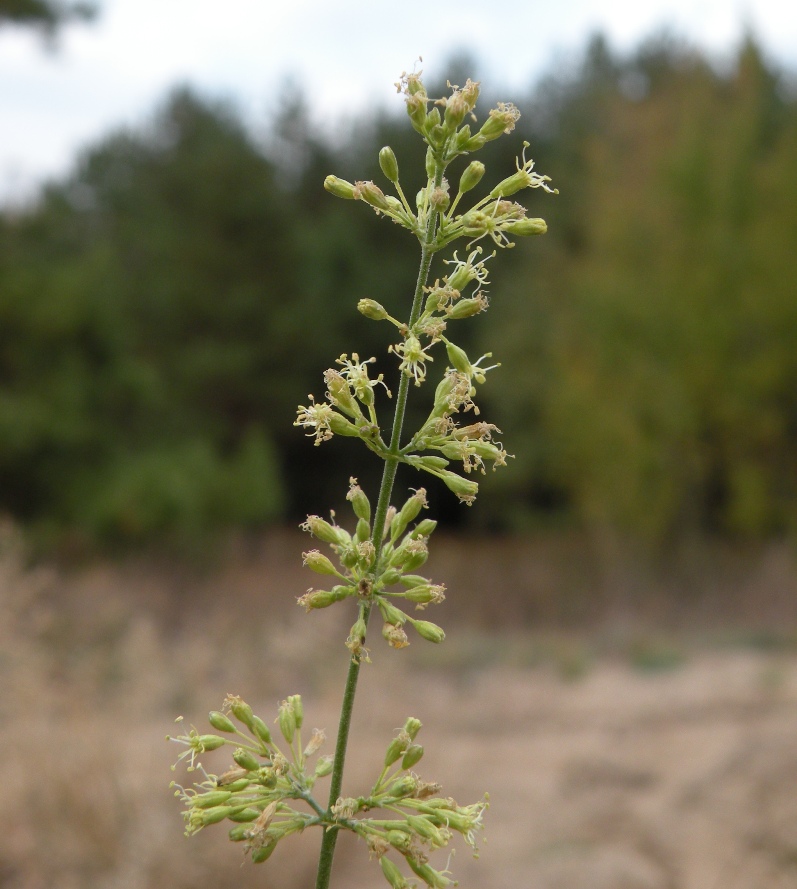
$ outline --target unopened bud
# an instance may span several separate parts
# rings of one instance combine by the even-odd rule
[[[432,519],[424,519],[415,527],[411,533],[412,539],[417,539],[423,537],[428,537],[433,533],[437,526],[437,521]]]
[[[253,725],[252,721],[254,717],[252,709],[249,705],[238,696],[230,694],[225,698],[225,704],[229,706],[230,710],[234,717],[244,724],[248,729],[253,730]]]
[[[459,185],[459,193],[463,194],[474,188],[482,178],[485,172],[485,168],[484,164],[478,161],[472,161],[462,174]]]
[[[384,146],[379,153],[379,161],[380,167],[387,179],[393,183],[397,182],[399,178],[397,159],[393,150],[388,146]]]
[[[446,350],[448,358],[455,370],[467,375],[471,375],[472,366],[465,351],[453,343],[447,341],[446,346]]]
[[[365,181],[355,183],[355,195],[382,212],[388,211],[390,207],[385,195],[380,188],[371,181]]]
[[[249,772],[256,771],[260,768],[260,764],[254,755],[248,750],[241,748],[239,748],[234,751],[232,758],[241,768],[245,769]]]
[[[402,730],[407,733],[411,740],[414,740],[422,726],[421,721],[413,717],[408,717]]]
[[[384,877],[393,889],[409,889],[409,884],[400,871],[396,864],[385,856],[380,857],[380,863]]]
[[[230,719],[224,714],[218,711],[210,711],[208,718],[210,725],[215,729],[223,732],[234,733],[236,730],[234,725]]]
[[[487,309],[488,305],[487,299],[483,294],[475,297],[460,300],[456,303],[446,310],[446,316],[451,319],[458,320],[473,316]]]
[[[412,522],[418,515],[422,508],[428,508],[425,488],[419,488],[414,493],[405,503],[392,521],[390,531],[391,535],[391,539],[395,541],[404,531],[410,522]]]
[[[324,181],[324,187],[327,191],[336,196],[344,199],[348,199],[352,200],[357,198],[355,191],[355,187],[350,183],[333,175],[328,175]]]
[[[292,743],[297,726],[293,708],[287,699],[280,704],[278,715],[278,723],[282,734],[288,744]]]
[[[547,233],[547,224],[542,218],[525,218],[504,226],[502,230],[516,236],[528,236],[541,235]]]
[[[366,317],[372,320],[383,320],[388,317],[388,313],[380,303],[372,299],[366,298],[359,300],[357,306],[358,311]]]
[[[427,621],[409,619],[417,633],[426,640],[435,643],[439,643],[443,642],[445,638],[445,634],[442,628],[435,624]]]
[[[303,722],[303,703],[300,695],[297,694],[287,697],[288,704],[292,707],[293,711],[295,724],[297,729],[301,729]]]
[[[225,803],[231,798],[232,794],[229,790],[217,790],[195,796],[192,801],[192,805],[196,808],[203,809],[208,809]]]
[[[401,767],[404,770],[408,770],[418,763],[423,756],[424,750],[421,745],[413,744],[407,748],[404,754]]]
[[[397,737],[393,739],[387,749],[384,762],[385,768],[391,766],[401,758],[409,743],[409,737],[406,732],[401,732]]]
[[[246,807],[246,808],[231,812],[228,819],[239,824],[245,824],[255,820],[259,817],[260,813],[256,808]],[[233,839],[233,831],[238,830],[242,832],[247,829],[242,827],[240,828],[233,828],[230,832],[230,838]],[[246,837],[241,832],[241,839]]]
[[[264,845],[255,848],[252,852],[252,859],[253,863],[261,863],[266,861],[270,857],[277,845],[278,840],[274,839]]]
[[[270,731],[266,725],[260,717],[255,716],[253,719],[251,728],[257,737],[266,744],[270,744],[272,739]]]

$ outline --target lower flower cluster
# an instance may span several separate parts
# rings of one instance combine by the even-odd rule
[[[457,832],[476,853],[476,833],[481,829],[488,798],[465,807],[438,795],[442,788],[438,783],[423,781],[412,769],[423,756],[423,747],[415,741],[422,723],[410,717],[388,746],[380,774],[367,796],[341,797],[325,809],[311,793],[317,780],[330,774],[333,764],[328,756],[315,757],[325,742],[324,732],[316,729],[306,744],[302,743],[303,705],[299,695],[291,696],[281,703],[276,721],[288,751],[284,753],[265,724],[239,696],[228,695],[221,711],[210,711],[209,722],[216,733],[201,734],[193,727],[185,734],[168,738],[186,747],[177,762],[187,761],[189,772],[199,771],[204,779],[186,788],[172,781],[176,796],[183,802],[187,836],[215,823],[230,821],[229,839],[244,843],[244,850],[256,864],[268,859],[282,839],[311,827],[350,831],[366,841],[372,858],[379,859],[383,875],[393,889],[404,889],[416,885],[405,877],[393,858],[398,857],[426,886],[442,889],[454,883],[446,871],[432,867],[429,855],[446,846]],[[232,747],[232,763],[219,775],[207,772],[198,757],[225,746]],[[375,809],[386,817],[371,817]]]

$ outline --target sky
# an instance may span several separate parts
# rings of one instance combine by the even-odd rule
[[[66,27],[53,50],[31,29],[0,28],[0,203],[18,203],[31,198],[40,182],[69,173],[81,148],[92,144],[116,127],[143,124],[175,85],[190,84],[212,96],[233,100],[254,127],[264,127],[289,79],[301,87],[320,126],[329,126],[342,115],[360,113],[369,103],[385,107],[398,102],[393,83],[422,56],[422,68],[430,75],[445,75],[444,62],[456,50],[465,49],[479,60],[481,80],[506,90],[506,100],[513,99],[512,90],[525,92],[538,77],[579,54],[591,33],[602,32],[616,51],[632,50],[642,40],[665,28],[706,50],[720,63],[730,57],[745,31],[753,33],[773,62],[797,71],[797,4],[782,0],[528,0],[404,0],[400,3],[375,0],[206,0],[99,0],[100,16],[93,24]]]

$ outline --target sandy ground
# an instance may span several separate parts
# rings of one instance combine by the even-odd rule
[[[377,639],[360,687],[345,792],[355,795],[369,787],[394,729],[410,714],[422,719],[426,754],[416,770],[464,805],[489,791],[492,802],[479,861],[461,846],[450,864],[463,889],[778,889],[797,886],[797,651],[786,644],[757,650],[741,646],[671,644],[671,649],[600,648],[588,634],[542,635],[526,629],[479,629],[456,621],[440,649],[417,640],[406,651],[392,652]],[[343,613],[304,614],[257,595],[275,586],[305,589],[270,551],[266,572],[261,561],[201,579],[97,566],[66,576],[49,569],[29,570],[11,553],[0,560],[0,766],[0,888],[12,889],[186,889],[190,887],[303,889],[312,886],[318,837],[310,834],[280,848],[268,864],[252,867],[216,826],[191,839],[183,838],[179,807],[168,788],[175,751],[163,740],[178,712],[196,724],[230,692],[240,693],[267,717],[286,694],[303,693],[307,721],[333,735],[347,654],[340,644],[349,623]],[[333,879],[336,889],[386,885],[361,844],[342,841]]]

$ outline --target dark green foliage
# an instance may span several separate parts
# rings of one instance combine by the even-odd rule
[[[7,24],[27,25],[38,27],[51,34],[62,25],[71,20],[84,20],[93,18],[96,13],[96,6],[90,2],[59,2],[59,0],[0,0],[0,26]]]
[[[302,517],[340,498],[341,466],[367,485],[380,466],[340,440],[315,450],[290,423],[310,390],[320,397],[329,354],[383,355],[395,333],[356,314],[357,299],[373,297],[392,310],[413,291],[418,245],[361,205],[333,199],[320,186],[328,172],[389,187],[376,162],[381,145],[394,147],[406,193],[412,198],[423,176],[415,135],[402,116],[370,115],[354,122],[345,141],[321,138],[298,95],[289,91],[267,149],[255,145],[232,110],[179,91],[146,130],[115,134],[86,154],[70,181],[50,187],[32,211],[0,215],[0,508],[33,527],[121,541]],[[517,246],[496,268],[490,287],[495,302],[476,340],[463,342],[476,356],[489,349],[510,369],[492,372],[482,395],[515,460],[483,485],[478,520],[495,526],[552,521],[625,528],[657,542],[695,531],[762,536],[796,530],[797,508],[797,103],[751,41],[740,47],[734,68],[718,73],[696,52],[667,39],[651,41],[630,58],[617,58],[596,38],[579,64],[542,82],[526,100],[511,96],[524,112],[516,136],[495,141],[483,152],[488,174],[473,193],[478,197],[509,173],[522,138],[529,139],[538,170],[552,176],[560,196],[531,202],[529,214],[547,218],[549,235]],[[391,380],[396,363],[380,358]],[[480,102],[482,120],[492,97]]]

